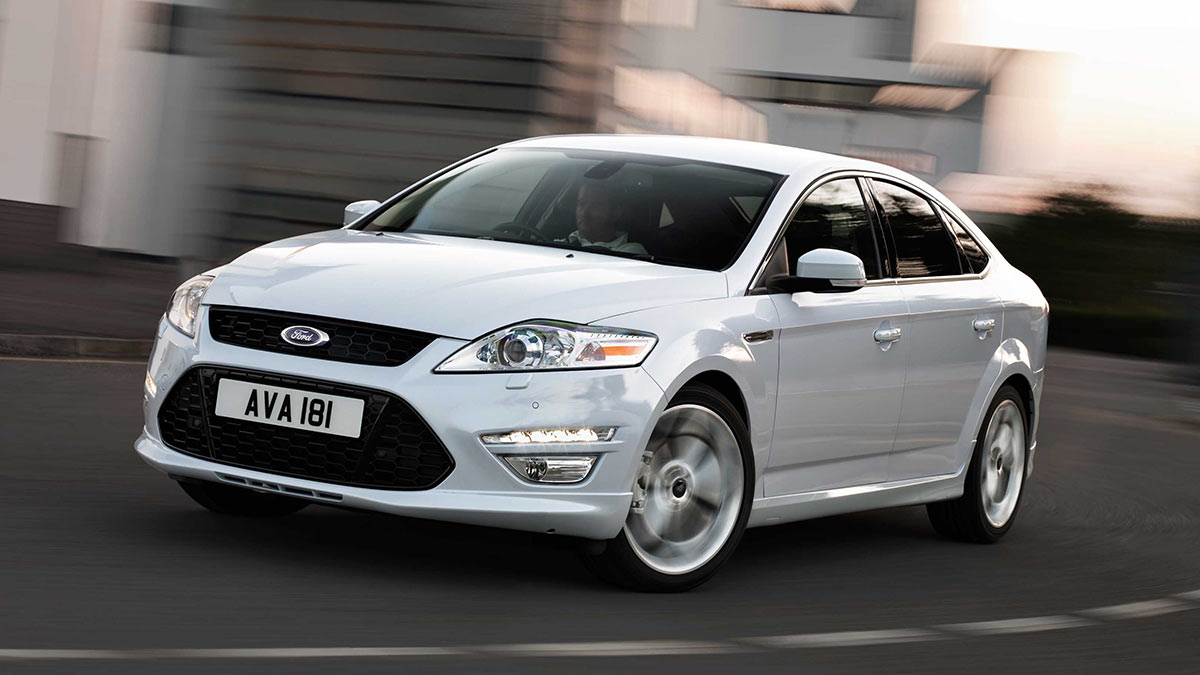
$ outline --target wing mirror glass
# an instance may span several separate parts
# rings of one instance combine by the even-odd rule
[[[849,252],[834,249],[818,248],[805,253],[796,260],[796,275],[775,275],[768,279],[767,286],[768,290],[774,293],[819,292],[848,292],[864,286],[866,282],[865,269],[861,259]]]
[[[374,200],[363,200],[351,203],[346,206],[344,210],[344,215],[343,224],[347,225],[355,221],[378,208],[382,204],[378,201]]]

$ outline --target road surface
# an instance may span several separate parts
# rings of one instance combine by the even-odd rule
[[[195,506],[172,482],[143,464],[130,447],[141,427],[141,364],[6,359],[0,367],[0,672],[226,673],[257,672],[792,672],[1200,672],[1200,397],[1166,364],[1057,351],[1050,358],[1037,464],[1013,532],[997,546],[964,545],[935,537],[921,507],[885,510],[749,531],[733,561],[709,584],[683,595],[641,595],[608,588],[589,577],[566,539],[313,507],[283,520],[248,520],[217,517]]]

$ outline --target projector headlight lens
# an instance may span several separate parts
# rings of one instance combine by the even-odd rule
[[[547,321],[517,325],[497,331],[466,346],[447,359],[434,370],[439,373],[450,373],[569,369],[632,366],[641,364],[658,340],[653,334],[636,331]]]

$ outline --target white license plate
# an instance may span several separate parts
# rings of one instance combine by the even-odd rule
[[[216,414],[225,417],[253,421],[267,424],[355,438],[360,434],[364,402],[359,399],[252,383],[222,378],[218,385]]]

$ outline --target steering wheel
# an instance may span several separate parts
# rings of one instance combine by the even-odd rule
[[[512,233],[520,237],[535,242],[543,242],[548,241],[548,238],[538,230],[533,228],[518,224],[514,222],[509,222],[498,225],[493,228],[494,231]]]

